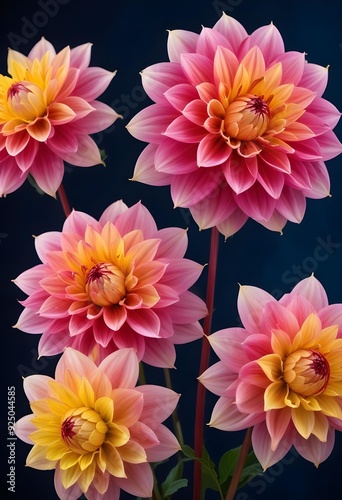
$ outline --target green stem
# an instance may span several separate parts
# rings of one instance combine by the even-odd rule
[[[178,416],[178,412],[176,407],[172,414],[173,425],[176,436],[180,445],[183,446],[184,444],[184,440],[180,421]],[[163,368],[166,385],[166,387],[172,390],[172,386],[170,374],[170,370],[167,368]]]
[[[203,330],[206,336],[210,335],[213,311],[216,276],[218,253],[219,233],[216,227],[212,227],[211,236],[209,260],[207,289],[206,298],[206,302],[208,313],[204,321]],[[197,457],[202,457],[204,422],[205,394],[205,388],[202,384],[198,383],[197,390],[196,415],[195,420],[194,449]],[[193,500],[199,500],[201,497],[201,464],[195,460],[194,465],[194,479]],[[200,366],[200,375],[209,367],[210,345],[207,338],[203,338]]]
[[[241,450],[239,455],[238,462],[234,471],[225,500],[233,500],[240,481],[241,475],[243,471],[247,456],[249,451],[251,447],[251,441],[252,427],[248,428],[243,442]]]

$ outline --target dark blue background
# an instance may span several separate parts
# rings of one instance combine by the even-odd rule
[[[298,1],[244,0],[203,1],[187,0],[143,0],[82,2],[78,0],[60,0],[48,14],[42,13],[49,1],[2,1],[0,9],[0,72],[6,74],[7,47],[11,46],[26,54],[41,36],[45,36],[59,50],[67,45],[74,46],[87,42],[93,42],[92,65],[119,72],[101,99],[125,116],[108,131],[95,137],[98,144],[108,154],[107,167],[68,168],[63,181],[72,207],[98,217],[109,204],[121,198],[130,206],[140,199],[153,214],[159,227],[173,226],[188,227],[189,243],[188,257],[204,264],[208,261],[209,231],[200,232],[186,210],[173,209],[168,187],[157,188],[131,182],[135,161],[145,145],[129,135],[124,126],[138,111],[151,103],[142,91],[139,71],[152,64],[167,60],[166,43],[168,29],[183,29],[199,32],[202,25],[210,27],[219,19],[222,10],[238,19],[249,32],[273,21],[284,38],[286,49],[306,52],[308,61],[325,66],[330,65],[328,87],[324,96],[342,110],[341,82],[342,78],[342,4],[333,0]],[[342,258],[342,191],[341,157],[328,162],[332,185],[330,199],[308,201],[305,218],[300,225],[288,223],[283,236],[270,232],[252,221],[225,243],[220,239],[218,279],[213,330],[238,325],[236,303],[238,283],[254,285],[274,293],[277,297],[291,290],[295,283],[313,271],[326,288],[331,303],[342,302],[341,278]],[[36,360],[38,338],[12,329],[22,309],[17,300],[25,297],[11,281],[23,271],[39,263],[31,237],[47,231],[61,229],[64,217],[60,204],[48,196],[41,196],[26,182],[18,191],[0,200],[0,284],[2,323],[2,342],[1,357],[2,379],[1,424],[6,424],[6,386],[16,386],[17,418],[29,413],[29,406],[22,389],[22,377],[32,373],[52,374],[58,357]],[[342,456],[342,439],[338,434],[335,448],[329,459],[317,469],[300,457],[292,455],[239,492],[236,500],[271,499],[341,499],[340,475]],[[177,368],[172,375],[175,390],[182,393],[179,408],[187,444],[192,446],[194,411],[200,342],[178,347]],[[16,495],[7,493],[9,498],[54,499],[53,474],[23,467],[30,447],[18,441],[16,445]],[[243,435],[207,429],[205,439],[208,450],[216,459],[226,450],[240,444]],[[160,369],[147,369],[148,382],[164,384]],[[335,245],[322,261],[317,260],[317,248],[324,256],[324,244],[330,239]],[[205,298],[206,269],[194,290]],[[190,487],[174,495],[174,499],[191,499]],[[206,421],[217,398],[208,394]],[[7,462],[2,468],[1,482],[6,492]],[[5,429],[0,440],[2,449],[6,448]],[[187,466],[186,472],[191,478],[192,466]],[[341,138],[341,125],[334,129]]]

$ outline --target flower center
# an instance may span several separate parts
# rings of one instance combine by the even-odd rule
[[[73,411],[71,415],[64,419],[61,426],[61,436],[66,445],[74,452],[79,453],[93,452],[101,447],[105,440],[108,427],[97,412],[88,408],[82,408]]]
[[[324,355],[318,351],[300,350],[289,355],[284,362],[284,380],[288,385],[291,390],[303,396],[315,396],[322,393],[326,389],[330,376],[330,367],[328,362]]]
[[[126,296],[125,277],[121,270],[115,265],[111,263],[100,263],[91,268],[86,277],[86,284],[85,289],[93,303],[99,306],[104,307],[113,304],[117,304]]]
[[[256,139],[264,134],[268,127],[270,116],[270,112],[268,104],[263,100],[263,96],[257,96],[247,95],[249,96],[240,97],[234,100],[227,108],[225,112],[224,125],[224,135],[230,138],[246,141]]]
[[[8,89],[7,94],[7,100],[14,99],[12,98],[16,97],[20,98],[20,94],[26,94],[30,91],[23,82],[19,82],[12,84],[12,86]]]

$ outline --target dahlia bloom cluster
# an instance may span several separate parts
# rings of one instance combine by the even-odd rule
[[[36,251],[42,263],[22,273],[14,282],[30,297],[21,302],[25,307],[16,325],[20,330],[30,333],[43,333],[39,345],[39,354],[43,356],[61,353],[66,346],[75,348],[98,361],[117,349],[132,347],[136,350],[139,359],[154,366],[173,368],[176,356],[174,344],[190,342],[204,335],[199,320],[207,314],[205,303],[189,290],[201,274],[203,266],[184,257],[188,242],[186,230],[174,227],[158,230],[155,221],[147,209],[140,202],[129,208],[120,200],[107,207],[98,221],[83,212],[73,211],[64,223],[62,232],[48,232],[35,238]]]
[[[236,431],[253,426],[252,441],[254,451],[264,470],[281,460],[293,444],[300,455],[317,466],[329,456],[334,446],[335,430],[342,430],[342,304],[329,305],[325,290],[317,279],[311,276],[295,286],[291,293],[285,295],[278,301],[261,289],[250,286],[241,286],[238,298],[238,310],[244,328],[230,328],[219,331],[208,337],[211,346],[220,359],[200,376],[199,380],[209,390],[220,397],[213,410],[209,426],[228,431]]]
[[[329,178],[324,161],[337,156],[342,150],[340,142],[332,131],[341,116],[338,110],[322,97],[327,83],[328,69],[306,61],[304,52],[285,52],[282,36],[273,24],[259,28],[250,35],[238,21],[224,14],[213,28],[203,28],[200,34],[182,30],[169,31],[168,54],[170,61],[152,65],[142,72],[142,81],[145,91],[155,103],[139,112],[128,124],[128,130],[134,137],[149,143],[138,159],[133,179],[152,185],[169,185],[175,206],[188,208],[201,230],[215,226],[227,237],[239,230],[249,217],[271,230],[281,231],[287,221],[301,222],[305,211],[307,198],[322,198],[329,195]]]
[[[111,354],[98,366],[85,355],[68,347],[57,365],[54,379],[43,375],[33,375],[24,379],[24,388],[33,413],[17,421],[15,429],[18,436],[33,446],[27,458],[27,465],[42,470],[55,469],[55,488],[60,500],[77,500],[83,492],[89,500],[118,500],[122,490],[136,496],[152,497],[153,475],[149,463],[164,460],[180,450],[176,437],[162,423],[175,408],[179,395],[167,388],[150,385],[136,386],[139,370],[139,362],[133,349],[122,349]]]
[[[0,75],[0,197],[19,189],[30,173],[43,191],[53,196],[60,185],[64,174],[64,162],[83,167],[91,166],[103,163],[97,145],[89,135],[100,131],[110,126],[120,116],[111,108],[95,99],[108,87],[115,73],[96,67],[89,67],[91,52],[90,42],[71,49],[67,46],[57,54],[51,43],[42,38],[33,48],[27,57],[9,48],[8,57],[8,76]]]

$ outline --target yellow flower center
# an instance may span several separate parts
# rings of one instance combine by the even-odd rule
[[[305,397],[306,396],[316,396],[325,390],[329,381],[330,375],[330,367],[328,362],[324,355],[318,351],[302,350],[298,350],[287,357],[284,363],[284,368],[283,377],[286,384],[288,384],[290,390]]]
[[[63,420],[61,428],[61,435],[66,445],[73,451],[77,453],[82,453],[93,452],[101,447],[105,440],[108,427],[97,412],[91,409],[85,408],[81,409],[73,410],[72,414]]]
[[[28,123],[35,120],[38,117],[46,115],[46,106],[41,89],[35,84],[25,81],[13,83],[7,90],[7,113],[11,114],[13,118],[17,118]],[[3,118],[6,119],[6,114]],[[0,114],[0,118],[2,118],[1,113]]]
[[[126,296],[125,280],[125,276],[119,267],[111,263],[99,263],[90,269],[86,277],[86,284],[85,289],[94,304],[104,307],[113,304],[117,304]]]

